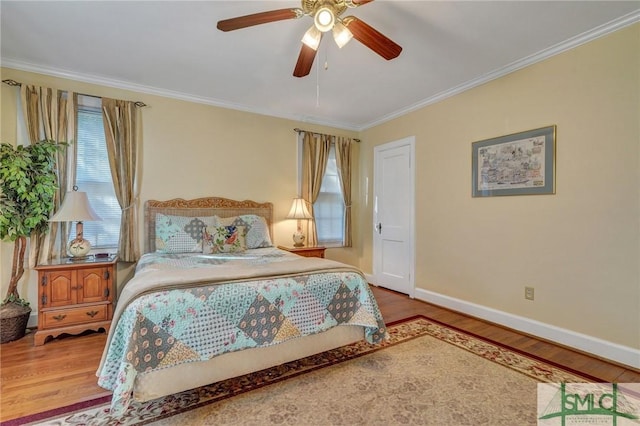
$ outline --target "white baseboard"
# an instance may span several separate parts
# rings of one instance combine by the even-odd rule
[[[505,312],[422,289],[415,288],[415,299],[431,303],[498,324],[576,349],[635,368],[640,368],[640,350],[562,328]]]

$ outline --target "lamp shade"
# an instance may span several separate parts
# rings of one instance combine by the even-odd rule
[[[317,50],[321,40],[322,34],[315,26],[311,26],[304,35],[302,39],[302,42],[313,50]]]
[[[333,33],[334,39],[339,48],[344,47],[353,37],[353,35],[349,29],[344,26],[341,22],[336,22],[333,28]]]
[[[326,32],[332,29],[334,25],[335,21],[335,16],[333,10],[327,6],[323,6],[316,11],[314,18],[314,24],[318,30],[322,32]]]
[[[48,221],[55,222],[88,221],[92,221],[101,220],[101,219],[90,206],[86,192],[73,191],[71,192],[67,192],[61,207]]]
[[[307,208],[305,199],[300,198],[294,198],[291,209],[286,217],[289,219],[314,219]]]

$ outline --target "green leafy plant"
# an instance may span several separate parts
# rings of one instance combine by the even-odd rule
[[[29,302],[25,299],[17,297],[13,294],[12,294],[7,297],[7,299],[2,303],[6,304],[11,303],[17,304],[24,307],[28,307],[30,306],[30,302]]]
[[[3,304],[16,303],[28,307],[28,302],[20,298],[18,291],[18,283],[24,273],[24,255],[26,247],[26,238],[33,233],[39,234],[45,232],[49,225],[48,218],[53,208],[55,193],[58,186],[55,162],[57,152],[64,148],[66,144],[48,140],[44,140],[27,146],[15,146],[5,143],[0,143],[0,239],[14,242],[14,250],[11,276],[8,289]]]

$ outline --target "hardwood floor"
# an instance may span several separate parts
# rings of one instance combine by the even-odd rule
[[[29,333],[26,337],[18,341],[4,344],[0,347],[0,422],[108,395],[108,392],[97,386],[95,374],[106,339],[105,333],[90,333],[80,336],[69,336],[56,339],[38,347],[33,347],[33,333]],[[382,288],[372,287],[386,323],[421,314],[441,322],[509,346],[519,350],[595,377],[605,382],[640,382],[640,371],[608,362],[501,327],[423,302],[410,299],[406,296]]]

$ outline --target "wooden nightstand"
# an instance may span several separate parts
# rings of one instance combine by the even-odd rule
[[[326,248],[321,246],[311,247],[298,247],[278,246],[279,249],[285,250],[296,254],[301,256],[308,257],[315,257],[324,258],[324,253]]]
[[[55,260],[49,263],[36,266],[38,273],[38,328],[34,337],[34,346],[43,345],[49,335],[54,338],[64,333],[73,334],[78,334],[87,330],[98,330],[103,329],[108,333],[113,315],[114,298],[115,266],[117,262],[117,255],[106,258],[96,258],[90,257],[86,260],[74,261],[67,259]]]

